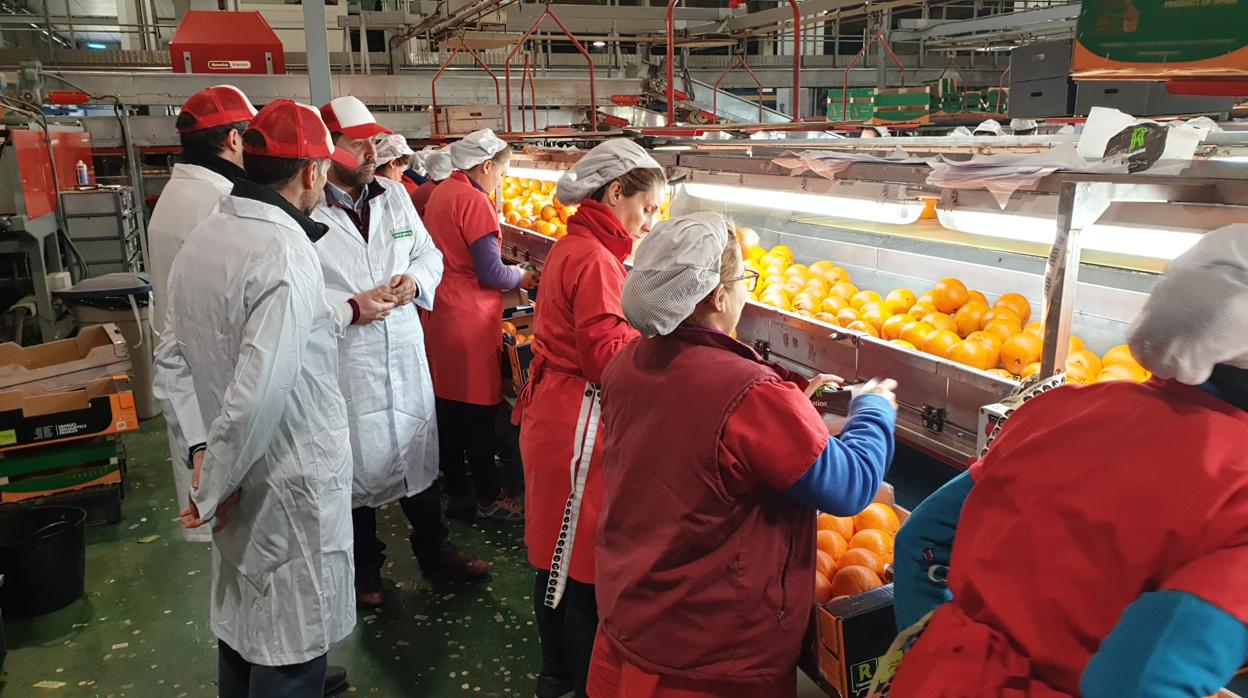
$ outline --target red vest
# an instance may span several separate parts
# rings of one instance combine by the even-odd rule
[[[597,592],[602,630],[626,661],[660,675],[749,681],[773,678],[792,671],[800,655],[813,599],[815,527],[814,513],[785,494],[762,488],[735,497],[726,492],[719,469],[720,438],[727,420],[749,390],[760,383],[782,381],[783,370],[765,363],[751,349],[720,333],[680,328],[670,336],[633,341],[608,365],[603,378],[603,405],[605,500],[597,548]]]

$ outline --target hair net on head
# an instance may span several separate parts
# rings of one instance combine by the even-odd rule
[[[491,129],[481,129],[470,134],[449,146],[451,158],[454,168],[461,171],[470,169],[492,158],[500,152],[508,148],[508,143],[497,137]]]
[[[987,119],[975,127],[974,131],[974,135],[993,135],[1000,136],[1004,133],[1001,124],[993,119]]]
[[[428,178],[434,181],[441,181],[450,177],[454,170],[450,153],[444,148],[426,154],[424,158],[424,165]]]
[[[564,173],[557,184],[556,196],[561,203],[567,205],[578,204],[603,186],[637,168],[662,169],[661,165],[636,143],[626,139],[611,139],[600,144],[589,151],[569,170]]]
[[[414,151],[409,147],[405,137],[399,134],[390,134],[377,137],[375,143],[377,152],[376,159],[377,165],[383,165],[404,156],[413,155]]]
[[[1170,264],[1163,279],[1156,285],[1132,333],[1130,347],[1134,356],[1144,367],[1158,376],[1196,386],[1208,380],[1215,366],[1220,363],[1248,369],[1248,224],[1234,224],[1207,234],[1194,246]]]
[[[1038,121],[1031,119],[1016,119],[1018,118],[1010,120],[1010,129],[1015,132],[1026,131],[1032,131],[1038,128]]]
[[[629,323],[646,337],[668,334],[692,314],[697,304],[719,285],[721,257],[728,242],[729,233],[724,219],[714,212],[699,212],[662,221],[641,242],[635,255],[633,269],[628,275],[621,298],[623,312]]]

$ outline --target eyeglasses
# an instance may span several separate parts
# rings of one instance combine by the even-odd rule
[[[729,279],[724,282],[724,285],[740,281],[746,282],[743,285],[748,293],[753,293],[757,288],[758,282],[760,278],[760,272],[749,270],[742,276]]]

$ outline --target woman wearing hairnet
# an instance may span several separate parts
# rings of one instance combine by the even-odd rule
[[[432,193],[422,219],[444,258],[444,272],[434,310],[422,313],[435,395],[439,437],[440,461],[450,499],[446,515],[458,518],[484,517],[515,521],[522,518],[521,507],[504,493],[495,462],[494,418],[502,397],[500,364],[502,307],[501,291],[535,287],[536,273],[502,263],[499,217],[488,193],[497,190],[506,172],[510,157],[509,146],[488,129],[474,132],[448,148],[455,171]],[[465,458],[472,474],[472,485],[465,471]]]
[[[410,164],[415,153],[408,145],[405,137],[399,134],[388,134],[380,136],[376,139],[376,164],[375,175],[402,183],[410,198],[416,191],[419,185],[404,176]]]
[[[702,212],[663,222],[641,243],[621,297],[625,318],[645,337],[626,346],[604,371],[602,385],[605,496],[597,547],[597,593],[601,622],[590,670],[589,695],[598,698],[776,698],[795,695],[797,662],[803,645],[814,594],[816,509],[846,515],[857,513],[872,501],[893,453],[894,381],[854,398],[842,437],[833,439],[808,397],[816,387],[839,379],[824,375],[810,382],[762,360],[751,348],[731,338],[756,275],[746,272],[739,243],[718,214]]]
[[[1248,593],[1242,579],[1248,567],[1248,357],[1248,225],[1238,224],[1209,234],[1172,264],[1148,301],[1129,342],[1134,355],[1155,377],[1147,383],[1120,382],[1062,388],[1039,396],[1011,416],[985,457],[918,507],[896,539],[896,610],[898,626],[909,628],[932,614],[894,676],[890,695],[927,698],[1000,695],[1103,698],[1198,698],[1218,692],[1248,656]]]
[[[418,214],[424,218],[428,201],[438,186],[445,180],[451,176],[453,169],[449,151],[445,148],[426,153],[423,162],[428,179],[418,187],[411,197]]]
[[[561,177],[555,194],[564,205],[580,205],[568,222],[568,235],[555,244],[544,269],[542,290],[537,306],[530,380],[519,400],[515,417],[521,427],[520,446],[526,481],[525,537],[530,563],[538,570],[534,600],[544,664],[538,680],[537,698],[556,698],[572,691],[583,698],[597,625],[594,579],[594,547],[602,495],[601,448],[597,430],[598,388],[604,366],[638,334],[627,322],[619,305],[625,278],[624,260],[631,255],[635,241],[649,232],[661,203],[666,179],[663,169],[640,146],[626,139],[614,139],[596,146]]]

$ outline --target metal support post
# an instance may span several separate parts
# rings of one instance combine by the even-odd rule
[[[1046,268],[1044,282],[1044,305],[1042,309],[1044,344],[1041,362],[1041,376],[1048,377],[1065,370],[1073,321],[1074,300],[1081,257],[1080,233],[1086,227],[1092,225],[1108,205],[1111,185],[1091,182],[1066,181],[1062,183],[1059,195],[1055,237]]]
[[[328,103],[332,98],[330,65],[326,24],[325,0],[304,0],[303,9],[310,93],[312,104],[318,107]],[[350,49],[349,43],[345,48],[349,53]]]

